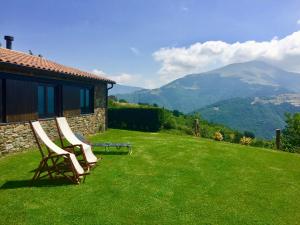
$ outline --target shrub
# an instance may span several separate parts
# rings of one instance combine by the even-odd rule
[[[124,99],[120,99],[119,102],[122,103],[126,103],[128,102]]]
[[[240,133],[236,131],[234,133],[234,138],[233,142],[235,143],[239,143],[241,138],[244,136]]]
[[[214,140],[218,141],[222,141],[223,139],[223,134],[222,136],[221,132],[217,131],[219,132],[215,132],[214,135]]]
[[[223,140],[227,142],[231,142],[231,136],[230,138],[231,131],[225,128],[222,128],[220,131],[220,132],[222,135],[223,136]]]
[[[184,114],[177,110],[173,110],[173,112],[172,112],[175,117],[180,117],[178,116],[184,115]]]
[[[229,134],[230,142],[234,142],[235,138],[235,134],[233,133],[231,133]]]
[[[243,145],[250,145],[252,143],[252,139],[250,137],[246,137],[244,136],[240,139],[240,143]]]
[[[288,114],[286,114],[286,126],[283,131],[282,134],[282,149],[286,151],[294,152],[298,152],[300,149],[300,113],[295,113],[294,115]]]
[[[250,137],[248,138],[254,139],[255,138],[255,134],[254,133],[249,131],[245,131],[244,134],[245,137]]]
[[[140,108],[108,108],[108,126],[112,128],[116,128],[132,130],[149,131],[153,132],[161,129],[164,121],[164,111],[159,108],[144,108],[138,107]]]
[[[261,147],[274,149],[275,147],[275,145],[274,140],[267,140],[257,139],[253,139],[250,145],[256,147]]]
[[[174,118],[170,117],[166,119],[163,124],[163,128],[166,129],[176,129],[177,127],[176,120]]]

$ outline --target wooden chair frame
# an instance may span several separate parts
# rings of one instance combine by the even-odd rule
[[[33,132],[34,136],[36,142],[42,158],[37,169],[36,170],[31,182],[33,183],[35,181],[43,178],[49,176],[50,180],[54,178],[53,174],[57,175],[61,175],[76,184],[79,184],[81,181],[84,182],[86,177],[89,173],[90,172],[86,172],[83,174],[78,174],[71,160],[70,155],[71,154],[57,154],[53,152],[46,146],[47,152],[46,154],[43,150],[42,144],[41,144],[37,134],[33,127],[32,122],[33,121],[30,121],[30,125]],[[42,173],[47,173],[43,175],[42,174]]]

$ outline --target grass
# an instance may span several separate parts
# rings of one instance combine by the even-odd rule
[[[0,160],[0,224],[126,224],[264,224],[300,224],[300,159],[299,155],[256,148],[226,143],[218,143],[211,140],[161,133],[147,133],[118,130],[109,130],[108,132],[89,138],[93,141],[106,141],[131,142],[134,146],[132,155],[128,155],[121,152],[115,151],[105,154],[102,149],[95,149],[96,154],[102,154],[103,160],[92,172],[87,178],[85,183],[81,185],[71,185],[63,180],[38,182],[32,187],[28,187],[28,181],[32,176],[40,158],[39,153],[35,151],[6,156]]]

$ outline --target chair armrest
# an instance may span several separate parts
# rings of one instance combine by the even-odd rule
[[[67,152],[75,154],[74,150],[75,149],[69,146],[65,147],[64,146],[63,150],[67,151]]]
[[[82,152],[82,145],[81,144],[77,144],[75,145],[71,145],[63,147],[63,149],[67,151],[75,154],[75,147],[79,147],[81,150]]]
[[[92,143],[86,139],[85,139],[83,135],[79,133],[75,133],[75,136],[82,142],[89,145],[92,145]]]
[[[80,144],[76,144],[74,145],[64,146],[63,150],[65,148],[69,148],[80,147],[82,145]]]
[[[87,161],[84,149],[83,150],[83,145],[81,144],[74,144],[76,145],[72,145],[64,147],[63,149],[67,151],[75,154],[76,156],[75,147],[79,147],[85,161],[85,166],[89,168],[89,163]],[[77,154],[78,156],[78,153]]]
[[[68,157],[69,157],[69,154],[65,153],[61,154],[51,153],[47,156],[48,159],[60,157],[60,156],[65,157],[63,156]]]

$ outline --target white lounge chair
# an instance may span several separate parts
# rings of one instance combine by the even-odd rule
[[[32,180],[33,181],[48,175],[51,178],[53,178],[53,173],[57,174],[61,174],[69,179],[73,182],[78,184],[82,180],[84,181],[85,177],[88,173],[88,171],[86,172],[79,163],[75,155],[59,147],[54,143],[50,139],[47,135],[38,120],[34,122],[30,122],[31,127],[39,149],[42,156],[42,159],[38,168],[36,171]],[[48,153],[44,153],[42,146],[43,143],[46,147]],[[44,172],[47,172],[47,174],[43,176],[40,175]]]
[[[87,163],[91,166],[93,166],[97,163],[98,159],[97,158],[94,154],[92,150],[92,146],[85,143],[78,139],[73,132],[70,127],[65,117],[57,117],[56,120],[56,124],[58,129],[59,135],[61,142],[61,144],[64,148],[64,145],[62,136],[64,136],[67,141],[73,146],[80,148],[81,152],[86,163]]]

